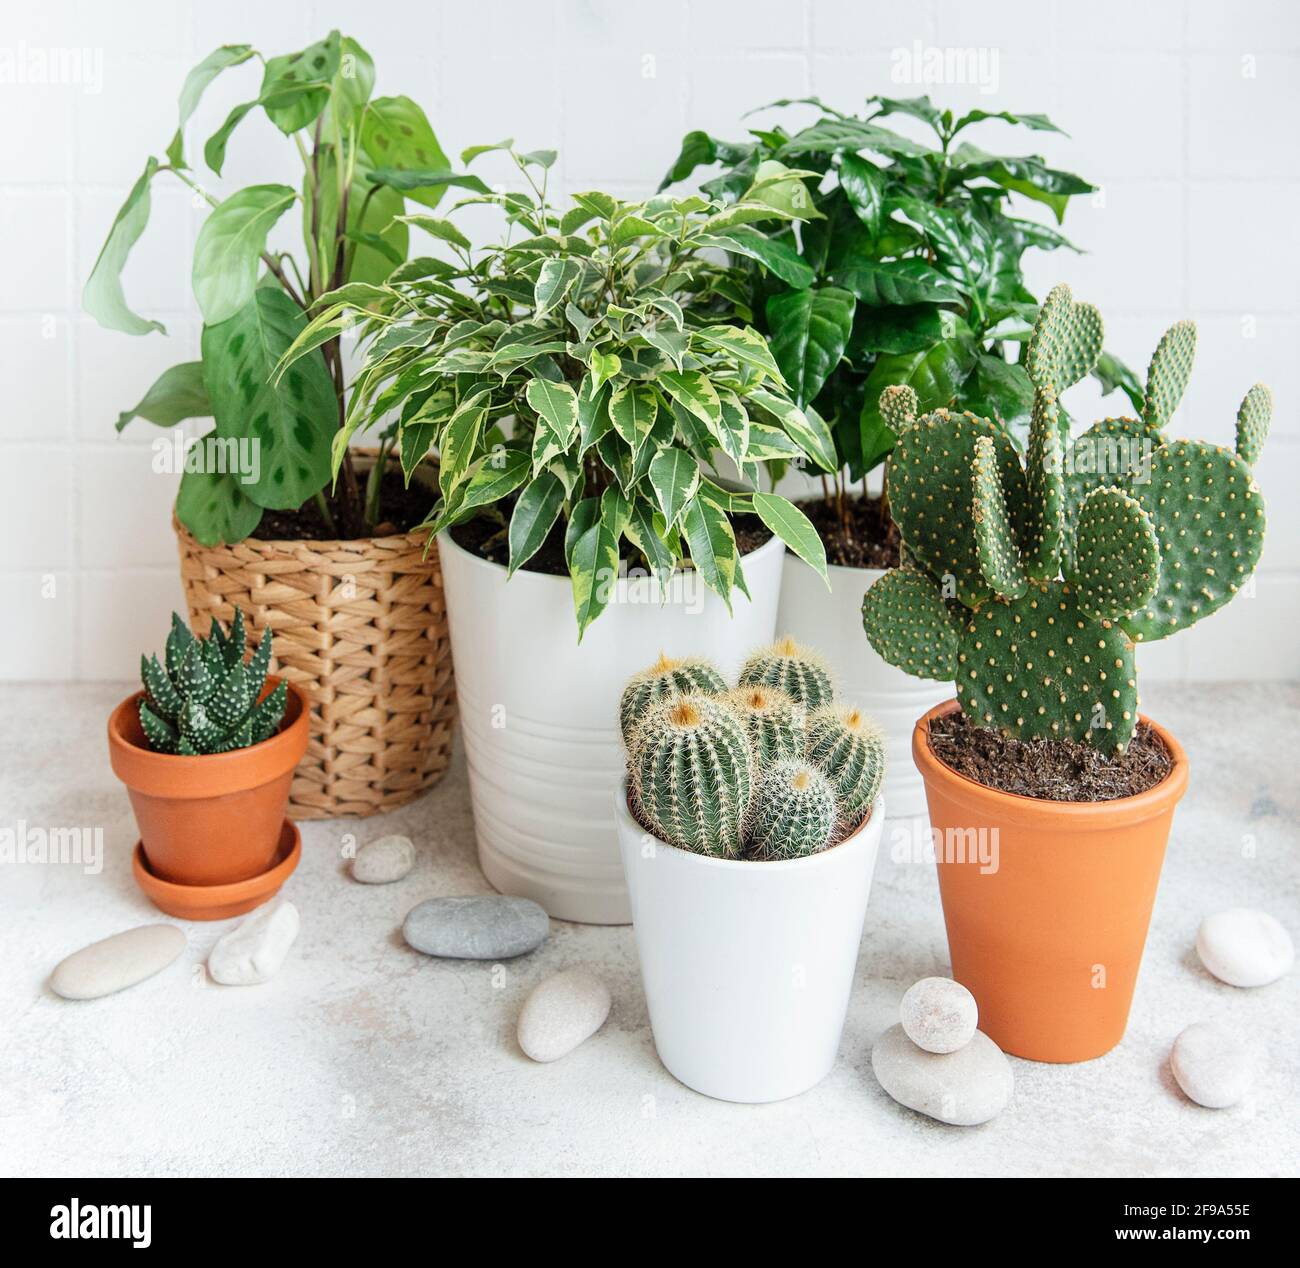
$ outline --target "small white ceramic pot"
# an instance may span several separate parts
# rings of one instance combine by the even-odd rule
[[[616,802],[620,846],[630,897],[641,972],[656,1049],[669,1072],[692,1089],[720,1099],[749,1103],[777,1101],[800,1094],[824,1079],[836,1058],[852,986],[884,814],[883,798],[878,799],[867,822],[850,838],[814,856],[779,862],[730,861],[706,857],[669,846],[642,828],[628,810],[625,782]]]
[[[830,591],[814,570],[791,553],[786,556],[777,621],[777,636],[788,635],[822,653],[831,668],[838,700],[855,705],[875,720],[884,732],[888,765],[883,790],[892,817],[926,814],[925,786],[911,758],[911,738],[916,719],[952,695],[952,683],[916,679],[884,661],[869,644],[862,626],[861,606],[866,589],[886,574],[881,570],[829,565]]]
[[[735,593],[731,611],[690,572],[676,574],[666,602],[650,577],[623,577],[616,582],[608,607],[579,641],[570,578],[520,570],[507,582],[506,569],[466,551],[445,532],[438,537],[455,669],[459,719],[466,749],[479,861],[488,881],[501,892],[534,899],[554,918],[599,924],[627,924],[630,916],[611,805],[624,765],[617,708],[626,680],[661,655],[707,657],[733,680],[746,654],[773,640],[785,547],[776,537],[742,558],[751,599]]]

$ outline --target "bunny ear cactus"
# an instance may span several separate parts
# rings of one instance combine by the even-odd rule
[[[955,678],[958,699],[969,720],[1020,738],[1085,739],[1107,752],[1123,752],[1137,723],[1134,643],[1163,638],[1222,607],[1254,570],[1263,546],[1264,504],[1250,470],[1260,455],[1271,417],[1272,397],[1263,384],[1250,388],[1238,414],[1236,452],[1196,441],[1166,440],[1162,431],[1184,393],[1195,347],[1195,326],[1183,321],[1167,330],[1151,362],[1141,419],[1103,419],[1067,446],[1061,441],[1059,394],[1094,367],[1103,344],[1100,315],[1059,285],[1044,304],[1024,356],[1035,399],[1025,468],[992,422],[939,410],[915,420],[899,435],[887,476],[909,563],[877,581],[864,598],[863,619],[868,639],[885,660],[920,677]]]
[[[271,633],[266,630],[252,658],[245,663],[246,635],[242,614],[238,609],[227,634],[214,617],[211,632],[207,639],[193,635],[176,613],[161,662],[156,655],[141,658],[141,676],[146,695],[139,705],[140,723],[149,746],[158,752],[188,756],[222,753],[259,743],[273,734],[283,718],[287,701],[287,685],[281,681],[262,701],[258,701],[270,665]]]

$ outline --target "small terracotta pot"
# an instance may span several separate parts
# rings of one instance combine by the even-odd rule
[[[139,692],[118,704],[107,725],[112,769],[127,787],[150,871],[159,879],[183,885],[211,886],[226,885],[262,875],[274,864],[281,841],[293,772],[307,749],[308,713],[305,697],[290,683],[285,718],[278,732],[261,743],[226,753],[191,757],[158,753],[148,747],[138,721]],[[268,678],[264,695],[279,681]]]
[[[1042,1062],[1075,1062],[1102,1056],[1123,1038],[1174,811],[1187,786],[1188,768],[1185,751],[1169,733],[1145,718],[1172,754],[1173,768],[1161,783],[1138,795],[1104,802],[1080,803],[1034,799],[991,789],[953,771],[936,757],[929,746],[929,721],[956,711],[956,700],[931,709],[915,726],[911,751],[925,782],[954,978],[971,990],[979,1007],[979,1026],[1008,1053]]]

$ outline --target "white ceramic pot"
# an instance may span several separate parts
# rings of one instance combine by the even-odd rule
[[[885,735],[888,765],[883,791],[892,816],[910,816],[926,814],[925,787],[911,757],[911,736],[917,719],[953,694],[952,683],[918,679],[886,663],[870,645],[863,630],[861,608],[866,589],[885,574],[882,570],[829,566],[831,591],[811,567],[789,554],[783,574],[777,631],[821,652],[830,664],[838,697],[859,707],[878,723]]]
[[[704,1094],[724,1100],[751,1103],[781,1100],[809,1090],[830,1071],[836,1058],[852,986],[884,813],[883,799],[878,799],[868,822],[851,838],[814,856],[779,862],[732,861],[706,857],[668,846],[641,827],[628,811],[625,780],[616,799],[620,845],[631,898],[636,943],[654,1040],[662,1063],[679,1081]]]
[[[661,654],[708,656],[730,677],[753,648],[773,640],[785,548],[777,538],[743,557],[744,576],[753,601],[733,595],[733,615],[693,572],[678,573],[666,604],[649,578],[620,578],[605,612],[589,626],[580,645],[569,578],[519,570],[507,583],[505,568],[465,551],[446,532],[439,537],[462,732],[466,748],[479,859],[487,879],[501,892],[534,899],[555,918],[601,924],[627,924],[631,919],[611,806],[624,766],[616,709],[626,680]]]

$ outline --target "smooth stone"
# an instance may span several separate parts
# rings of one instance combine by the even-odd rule
[[[210,976],[220,984],[234,986],[259,984],[270,980],[281,968],[300,930],[299,912],[291,902],[280,900],[257,908],[238,926],[221,937],[210,952],[207,965]]]
[[[414,845],[409,838],[401,835],[387,835],[362,846],[352,861],[351,874],[356,881],[367,884],[387,884],[401,879],[409,873],[414,863],[415,855]]]
[[[421,902],[408,913],[403,926],[404,937],[411,947],[425,954],[440,957],[495,960],[515,957],[535,950],[549,934],[549,919],[544,909],[533,901],[518,897],[480,895],[465,897],[440,897]]]
[[[519,1044],[526,1055],[538,1062],[552,1062],[574,1050],[602,1026],[610,1011],[611,997],[607,986],[594,972],[584,967],[575,967],[560,972],[541,982],[529,995],[520,1014],[517,1031]]]
[[[178,927],[165,924],[154,924],[127,930],[91,944],[70,955],[60,962],[51,975],[50,987],[57,994],[70,1000],[90,1000],[111,994],[144,981],[172,963],[186,947],[186,937]]]
[[[1234,1031],[1216,1023],[1198,1022],[1187,1026],[1175,1040],[1170,1057],[1171,1071],[1185,1094],[1199,1105],[1213,1109],[1224,1108],[1237,1104],[1248,1092],[1253,1081],[1254,1063],[1251,1049]]]
[[[1295,955],[1293,942],[1287,931],[1274,917],[1263,911],[1247,908],[1231,908],[1206,917],[1201,924],[1196,941],[1197,952],[1205,968],[1216,977],[1231,985],[1247,988],[1270,984],[1289,972],[1294,964]]]
[[[997,1045],[979,1030],[963,1048],[949,1054],[932,1054],[912,1043],[900,1023],[885,1031],[871,1051],[872,1068],[883,1089],[900,1104],[950,1125],[974,1126],[992,1119],[1007,1106],[1014,1088],[1010,1063]]]
[[[913,1043],[931,1054],[947,1054],[964,1047],[976,1032],[978,1020],[978,1005],[969,990],[955,980],[939,977],[928,977],[918,981],[905,993],[900,1004],[900,1019],[904,1030]]]

